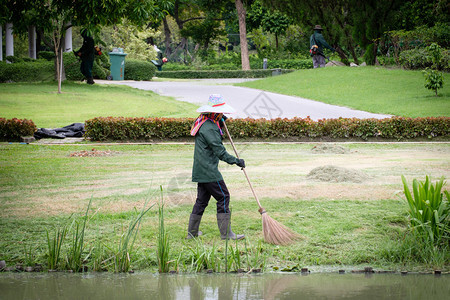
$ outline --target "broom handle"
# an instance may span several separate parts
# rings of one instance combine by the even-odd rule
[[[251,182],[246,172],[245,168],[241,168],[247,180],[252,192],[254,197],[256,200],[258,204],[260,213],[262,213],[264,210],[261,205],[259,200],[255,192]],[[224,128],[228,136],[233,149],[237,158],[239,159],[239,155],[237,151],[231,136],[229,132],[226,124],[223,120]]]

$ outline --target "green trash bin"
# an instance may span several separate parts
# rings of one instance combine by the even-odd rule
[[[110,67],[111,74],[112,80],[124,80],[125,60],[126,53],[123,53],[123,49],[121,48],[114,48],[112,52],[109,52],[111,66]]]

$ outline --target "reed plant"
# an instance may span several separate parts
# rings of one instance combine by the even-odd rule
[[[208,270],[212,270],[215,272],[219,272],[221,268],[221,260],[218,254],[218,249],[216,245],[217,244],[213,244],[211,248],[206,252],[206,262],[207,268]]]
[[[90,249],[89,256],[91,264],[91,269],[96,272],[100,271],[104,271],[109,269],[113,263],[112,260],[114,256],[112,253],[111,249],[108,248],[105,244],[100,241],[96,241],[94,246]]]
[[[148,199],[141,210],[135,218],[131,220],[129,225],[126,231],[121,235],[118,247],[115,252],[113,260],[114,262],[114,272],[129,272],[131,265],[131,260],[130,256],[133,250],[134,245],[136,238],[142,219],[147,212],[154,206],[154,204],[147,208],[146,209]]]
[[[450,210],[449,201],[450,199],[448,191],[442,191],[445,182],[443,177],[433,185],[428,175],[424,181],[413,180],[412,193],[409,189],[408,184],[404,176],[402,176],[405,197],[409,207],[409,213],[411,229],[415,236],[426,241],[435,246],[444,245],[448,246],[450,239]]]
[[[36,264],[37,262],[37,256],[38,248],[34,248],[33,246],[29,245],[24,245],[24,261],[23,261],[25,266],[32,266]]]
[[[229,267],[234,267],[233,270],[233,271],[237,272],[242,269],[241,251],[240,251],[238,243],[238,242],[236,239],[235,247],[234,249],[232,245],[229,246],[230,251],[230,257],[231,259],[229,261],[228,270],[232,269]]]
[[[86,226],[88,215],[89,210],[92,202],[92,196],[87,208],[81,224],[78,220],[74,219],[71,228],[74,228],[72,234],[71,245],[68,251],[67,258],[66,256],[68,270],[69,269],[75,272],[83,271],[82,265],[84,260],[82,257],[84,250],[84,241]]]
[[[65,239],[67,232],[67,226],[63,225],[62,227],[56,227],[52,236],[50,237],[49,231],[46,229],[47,244],[48,248],[47,259],[47,265],[49,270],[56,270],[59,265],[61,253],[61,249]]]
[[[164,226],[164,203],[163,196],[162,187],[160,187],[161,193],[161,203],[159,206],[159,215],[158,213],[159,221],[159,229],[157,247],[157,256],[159,273],[167,273],[169,270],[169,259],[170,247],[168,238],[167,233]]]

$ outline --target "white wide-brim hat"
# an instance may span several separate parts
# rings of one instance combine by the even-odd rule
[[[208,101],[207,105],[202,106],[196,110],[198,111],[196,112],[203,113],[233,113],[237,111],[232,107],[230,105],[226,104],[224,98],[219,94],[211,94]]]

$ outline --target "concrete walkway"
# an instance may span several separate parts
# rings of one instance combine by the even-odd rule
[[[264,118],[268,119],[277,118],[291,118],[296,117],[305,118],[308,116],[313,120],[344,117],[345,118],[375,118],[379,119],[392,117],[388,115],[375,114],[323,103],[298,97],[279,94],[249,88],[233,86],[232,83],[247,81],[256,79],[201,79],[189,81],[116,81],[96,80],[96,84],[114,84],[125,85],[144,90],[150,90],[161,95],[173,97],[178,100],[194,103],[200,106],[206,104],[210,94],[222,94],[226,101],[238,111],[231,116],[235,118]]]

